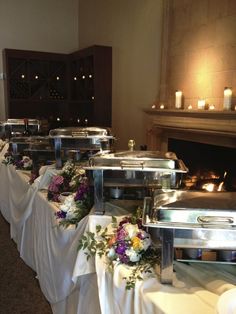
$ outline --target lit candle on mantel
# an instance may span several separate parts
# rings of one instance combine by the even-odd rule
[[[199,99],[198,102],[198,109],[205,109],[205,99]]]
[[[228,87],[225,87],[224,92],[224,98],[223,109],[226,110],[231,110],[232,102],[232,89]]]
[[[182,107],[182,91],[178,90],[175,92],[175,108],[177,109],[181,109]]]

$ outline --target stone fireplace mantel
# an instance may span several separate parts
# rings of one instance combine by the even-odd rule
[[[147,130],[147,145],[149,150],[161,150],[168,151],[168,138],[172,138],[221,146],[236,148],[236,111],[224,111],[188,110],[145,109]]]

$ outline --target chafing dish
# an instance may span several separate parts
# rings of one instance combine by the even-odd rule
[[[75,159],[80,161],[81,155],[85,152],[90,152],[91,154],[99,151],[100,150],[110,150],[114,142],[114,137],[111,133],[111,131],[109,128],[89,127],[69,127],[65,128],[61,128],[50,130],[49,137],[53,140],[55,149],[56,165],[57,168],[61,168],[63,156],[68,156],[68,153],[74,153]]]
[[[54,147],[51,144],[50,138],[47,136],[32,136],[28,138],[28,143],[27,141],[28,147],[23,149],[24,154],[28,156],[32,159],[34,167],[40,165],[40,164],[44,164],[48,162],[54,161],[55,157]]]
[[[177,159],[174,153],[169,152],[165,153],[156,151],[138,151],[131,150],[127,151],[110,153],[99,153],[89,158],[89,166],[84,168],[93,172],[94,192],[95,199],[94,200],[96,214],[103,214],[104,210],[105,198],[108,197],[105,189],[110,188],[110,196],[116,197],[116,195],[122,196],[125,199],[133,199],[137,198],[142,199],[152,190],[158,188],[178,188],[181,183],[182,174],[186,173],[188,170],[182,161]],[[127,193],[124,193],[125,189]]]
[[[11,137],[22,136],[23,133],[25,129],[25,124],[24,119],[9,119],[3,124],[5,125],[5,129],[6,137],[10,138]],[[41,124],[40,120],[34,119],[28,119],[28,127],[32,135],[38,135],[41,130]]]
[[[163,191],[160,190],[155,192],[153,197],[147,197],[144,199],[143,214],[143,224],[147,227],[152,235],[154,242],[158,243],[159,239],[162,250],[161,271],[161,281],[164,283],[172,283],[174,248],[182,248],[186,250],[199,249],[209,250],[213,249],[218,250],[236,250],[236,192],[206,192],[173,190]]]

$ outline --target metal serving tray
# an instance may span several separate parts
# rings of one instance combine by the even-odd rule
[[[160,241],[162,250],[161,271],[161,281],[164,283],[171,283],[173,274],[174,247],[191,249],[193,248],[225,250],[236,250],[236,192],[209,192],[187,191],[157,191],[153,198],[147,196],[144,200],[143,213],[143,224],[147,227],[152,235],[154,243]]]
[[[79,159],[79,152],[88,151],[96,153],[100,150],[110,150],[114,142],[114,137],[111,133],[111,131],[109,128],[89,127],[68,127],[66,128],[61,128],[50,130],[49,136],[54,142],[56,160],[56,164],[57,168],[62,168],[62,150],[66,151],[67,150],[72,150],[75,152],[77,151]]]
[[[186,173],[188,170],[182,161],[177,159],[174,153],[169,152],[165,153],[157,151],[124,151],[122,152],[111,153],[105,154],[98,154],[94,156],[89,159],[89,163],[92,169],[98,169],[127,170],[127,169],[139,171],[141,170],[144,171],[167,170],[173,172]]]
[[[134,186],[132,187],[138,186],[144,190],[140,192],[147,192],[148,189],[154,189],[163,185],[165,185],[171,188],[177,188],[181,180],[181,175],[187,172],[188,170],[182,161],[177,159],[176,154],[169,152],[165,153],[156,151],[122,151],[124,152],[108,153],[99,153],[89,158],[89,166],[84,168],[87,170],[93,171],[94,187],[95,203],[96,214],[104,214],[104,187],[108,185],[111,187],[125,187],[125,185]]]
[[[146,219],[145,223],[153,224],[157,227],[165,227],[163,226],[178,228],[185,228],[189,229],[200,228],[226,229],[227,228],[231,229],[236,228],[236,192],[209,192],[187,191],[178,191],[165,191],[164,193],[156,194],[154,197],[154,205],[152,211],[146,214]]]
[[[14,136],[21,136],[23,133],[25,129],[25,126],[24,119],[8,119],[5,123],[5,131],[9,136],[7,137]],[[29,128],[32,134],[33,135],[37,135],[40,131],[40,127],[41,125],[40,120],[34,119],[28,119]]]

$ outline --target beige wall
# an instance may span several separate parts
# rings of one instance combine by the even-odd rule
[[[42,51],[53,52],[59,52],[66,53],[74,51],[78,49],[78,0],[7,0],[0,0],[0,51],[2,54],[2,49],[7,48]],[[0,79],[0,120],[5,119],[5,108],[3,90],[3,81]],[[2,73],[2,58],[0,58],[0,73]]]
[[[170,106],[174,107],[174,94],[177,89],[182,90],[185,97],[185,108],[191,104],[196,110],[198,98],[205,98],[207,103],[215,105],[215,109],[222,110],[223,98],[223,91],[225,86],[229,86],[233,88],[234,93],[236,96],[236,0],[230,0],[224,1],[220,0],[166,0],[170,3],[169,28],[169,37],[167,61],[168,68],[166,77],[167,91],[167,102]],[[233,98],[233,108],[235,104],[235,98]]]
[[[136,142],[136,148],[139,149],[140,144],[146,144],[146,138],[142,108],[151,107],[159,92],[161,40],[162,22],[162,0],[79,0],[79,45],[81,49],[94,44],[112,46],[113,50],[113,89],[112,98],[113,110],[112,127],[118,139],[117,148],[123,149],[127,149],[127,140],[133,138]]]

